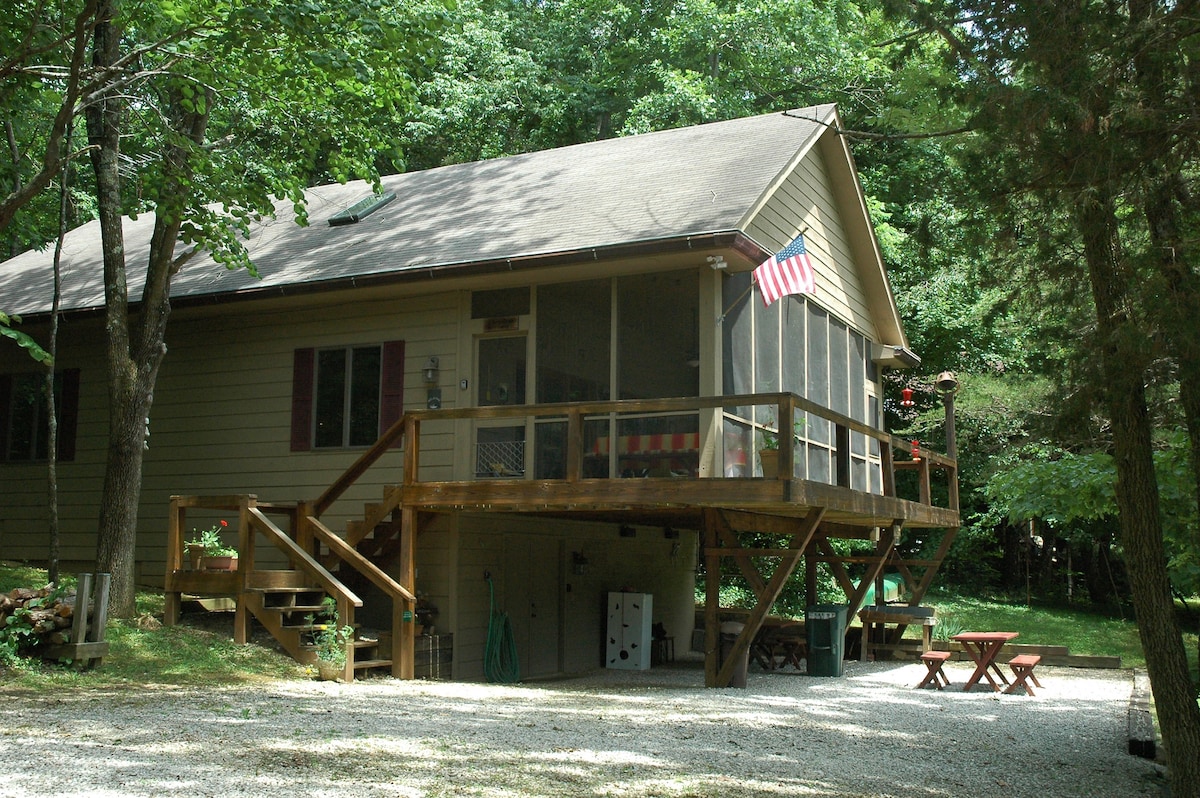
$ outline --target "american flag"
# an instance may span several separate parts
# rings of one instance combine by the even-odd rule
[[[759,285],[765,306],[769,306],[781,297],[788,294],[815,293],[814,271],[801,234],[782,250],[764,262],[753,271],[754,281]]]

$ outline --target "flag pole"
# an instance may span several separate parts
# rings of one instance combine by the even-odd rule
[[[752,276],[751,284],[729,305],[717,319],[717,323],[720,324],[724,321],[729,312],[730,312],[745,298],[750,294],[756,284]]]

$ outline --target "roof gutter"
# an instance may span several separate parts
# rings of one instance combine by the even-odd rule
[[[605,261],[724,248],[743,254],[750,261],[757,262],[770,255],[760,245],[739,230],[686,235],[591,247],[575,250],[444,264],[406,266],[396,271],[277,286],[270,286],[171,298],[171,306],[175,309],[209,306],[233,302],[297,296],[341,290],[406,284],[575,265]],[[102,306],[84,309],[60,311],[61,316],[84,317],[101,314]],[[48,319],[49,313],[23,314],[26,323]],[[141,303],[130,302],[131,309]]]

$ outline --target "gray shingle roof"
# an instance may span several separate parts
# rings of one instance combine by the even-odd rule
[[[278,217],[255,226],[247,246],[262,278],[224,269],[205,255],[191,260],[174,279],[172,296],[177,298],[314,283],[493,260],[544,255],[667,238],[739,230],[756,204],[794,157],[823,131],[823,126],[809,119],[832,119],[833,106],[819,106],[792,117],[777,113],[596,142],[487,161],[383,177],[384,191],[395,191],[397,199],[358,223],[330,228],[327,219],[370,193],[369,185],[361,181],[317,187],[307,191],[310,225],[302,228],[293,223],[290,203],[278,204]],[[84,309],[103,306],[99,223],[94,221],[71,232],[66,238],[63,260],[65,309]],[[0,310],[27,315],[49,311],[51,250],[25,253],[0,265]],[[131,297],[139,296],[154,218],[149,214],[124,222]]]

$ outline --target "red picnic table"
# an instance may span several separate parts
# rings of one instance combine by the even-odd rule
[[[1000,691],[1000,687],[992,676],[991,670],[1007,685],[1008,680],[995,662],[1004,644],[1018,637],[1020,633],[1012,632],[963,632],[952,636],[951,639],[962,644],[963,648],[976,664],[976,669],[964,686],[964,692],[969,690],[983,678],[987,679],[995,691]]]

